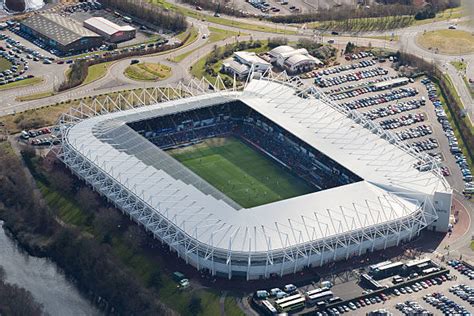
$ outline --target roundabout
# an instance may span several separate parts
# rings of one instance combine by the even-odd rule
[[[171,67],[158,63],[143,62],[145,63],[139,63],[128,66],[124,71],[124,75],[130,79],[140,81],[160,81],[166,79],[170,77],[172,73],[171,71]]]
[[[436,53],[448,55],[461,55],[474,53],[474,37],[473,33],[461,30],[448,29],[446,30],[437,30],[425,32],[419,35],[416,40],[418,45],[425,49],[430,50]]]

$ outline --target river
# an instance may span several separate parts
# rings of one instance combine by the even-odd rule
[[[72,283],[67,280],[64,274],[54,263],[47,259],[30,256],[25,252],[20,249],[16,242],[6,235],[3,226],[3,222],[0,221],[0,264],[4,269],[6,273],[6,281],[24,288],[30,291],[37,302],[43,304],[45,312],[53,316],[57,316],[102,315],[89,301],[82,296]]]

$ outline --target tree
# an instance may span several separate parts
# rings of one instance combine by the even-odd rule
[[[133,248],[139,248],[143,246],[146,240],[146,234],[144,230],[144,228],[137,226],[139,225],[131,224],[125,233],[126,242]]]
[[[95,193],[87,187],[84,187],[80,188],[75,197],[77,201],[83,209],[84,209],[89,213],[96,211],[99,206],[99,202]]]
[[[65,170],[54,170],[53,172],[52,170],[52,175],[49,179],[52,185],[56,190],[69,194],[72,192],[73,184],[73,180],[71,176],[69,174],[65,173]]]
[[[163,283],[162,282],[161,274],[158,271],[154,270],[152,272],[148,281],[148,286],[153,288],[158,291],[161,287]]]
[[[202,311],[201,298],[197,297],[198,296],[193,296],[190,301],[189,306],[189,310],[191,314],[192,315],[196,315],[200,313]]]
[[[107,242],[106,241],[110,239],[112,233],[118,230],[120,225],[122,221],[122,217],[117,210],[110,208],[100,208],[94,218],[93,225],[97,231],[103,232],[104,236],[103,237],[103,241]]]

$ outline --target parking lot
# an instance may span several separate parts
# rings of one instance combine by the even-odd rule
[[[276,288],[257,291],[255,295],[255,304],[262,304],[259,310],[263,312],[273,306],[280,311],[285,310],[295,314],[304,314],[312,311],[316,316],[338,315],[344,314],[353,315],[365,315],[373,310],[384,309],[396,315],[455,315],[470,316],[474,305],[474,289],[472,281],[474,277],[474,269],[457,260],[453,260],[443,263],[426,258],[407,261],[383,262],[353,271],[347,271],[342,279],[334,279],[328,278],[299,287],[289,284]],[[370,275],[376,283],[365,281],[364,276]],[[291,301],[294,307],[285,309],[286,301]],[[390,272],[379,268],[390,266]]]
[[[378,59],[368,52],[348,56],[337,66],[319,70],[315,70],[302,76],[307,83],[314,84],[327,94],[335,102],[362,113],[369,119],[378,123],[385,129],[393,133],[396,138],[411,145],[416,152],[423,152],[435,158],[442,166],[441,171],[453,188],[459,192],[464,192],[468,195],[474,188],[471,175],[464,156],[458,146],[458,141],[444,111],[435,85],[428,79],[424,77],[413,79],[404,77],[393,68],[392,60]]]
[[[434,286],[430,286],[419,291],[405,294],[390,296],[388,300],[381,304],[366,306],[357,311],[357,315],[364,315],[373,310],[382,308],[396,315],[422,315],[421,310],[425,310],[433,315],[460,315],[465,316],[472,315],[472,311],[474,310],[474,306],[467,293],[474,293],[472,286],[472,282],[467,276],[460,273],[451,267],[450,273],[455,278]],[[420,310],[415,306],[417,305],[422,309]]]

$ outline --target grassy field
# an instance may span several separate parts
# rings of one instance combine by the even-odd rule
[[[427,49],[435,50],[439,53],[446,54],[454,54],[458,55],[467,54],[474,52],[474,35],[468,32],[460,30],[454,30],[447,29],[443,30],[439,30],[426,32],[418,36],[417,40],[418,44]]]
[[[461,72],[465,73],[467,68],[467,64],[465,62],[457,61],[452,61],[451,63],[456,69],[457,70]]]
[[[375,31],[388,30],[406,27],[412,25],[414,21],[414,18],[410,16],[388,16],[390,17],[378,18],[366,18],[350,19],[338,21],[333,21],[315,22],[308,24],[309,27],[321,30],[342,31],[360,32]]]
[[[34,78],[29,78],[22,80],[10,83],[0,86],[0,90],[5,90],[20,87],[27,86],[31,86],[39,84],[43,82],[43,78],[39,77],[32,77]]]
[[[213,27],[210,26],[209,29],[210,33],[208,41],[208,43],[211,43],[220,41],[236,36],[242,35],[243,36],[248,34],[227,30],[225,30]]]
[[[0,72],[4,71],[5,70],[10,69],[10,68],[12,65],[8,60],[2,57],[0,57]]]
[[[104,62],[106,63],[102,63],[90,66],[88,69],[88,74],[82,85],[85,85],[97,80],[105,76],[111,63],[112,62]]]
[[[183,45],[184,46],[187,44],[194,42],[197,38],[198,36],[198,32],[197,28],[193,27],[192,27],[187,30],[177,35],[176,34],[176,38],[180,40],[180,41],[184,41],[187,37],[189,33],[190,35],[187,40]]]
[[[311,186],[276,163],[272,160],[236,138],[214,138],[193,146],[168,151],[171,155],[190,169],[243,207],[248,208],[281,200],[301,195],[314,191]]]
[[[139,64],[130,65],[125,69],[124,74],[129,78],[134,80],[147,81],[157,81],[165,79],[171,76],[171,67],[157,63],[137,63]]]

